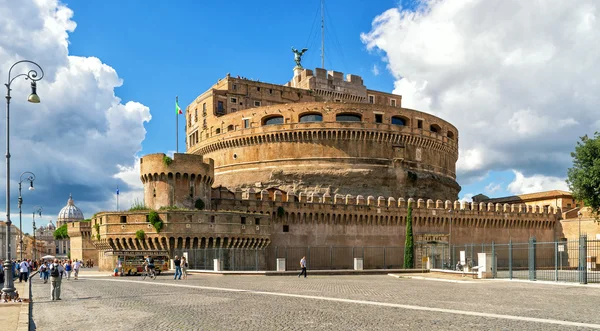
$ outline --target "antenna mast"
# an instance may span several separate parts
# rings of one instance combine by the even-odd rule
[[[324,53],[325,55],[324,48],[324,40],[325,36],[324,25],[324,0],[321,0],[321,29],[322,35],[321,60],[321,66],[324,70]]]

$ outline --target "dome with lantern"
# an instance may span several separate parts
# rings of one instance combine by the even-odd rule
[[[75,205],[71,193],[66,206],[61,209],[58,215],[57,220],[57,224],[61,225],[69,222],[80,221],[85,220],[82,211]]]
[[[50,231],[54,231],[56,228],[52,221],[53,220],[50,220],[46,227],[46,229]]]

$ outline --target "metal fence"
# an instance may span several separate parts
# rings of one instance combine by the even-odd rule
[[[261,249],[208,248],[204,249],[178,249],[173,252],[174,255],[182,256],[187,253],[189,268],[195,270],[214,270],[214,259],[219,259],[223,271],[273,271],[277,269],[276,262],[278,258],[285,258],[288,270],[295,270],[299,268],[299,262],[302,257],[306,257],[308,268],[312,270],[327,270],[354,269],[354,258],[363,258],[363,269],[398,269],[403,267],[404,255],[404,247],[346,247],[324,246],[288,247],[279,247],[275,246]]]
[[[451,247],[451,263],[447,264],[453,268],[459,263],[471,266],[478,266],[478,253],[487,253],[494,257],[492,261],[492,274],[494,278],[499,278],[535,280],[589,283],[600,283],[600,269],[595,262],[600,255],[600,240],[590,240],[585,236],[581,236],[580,240],[545,242],[538,242],[533,237],[527,242],[510,242],[506,244],[485,243],[479,244],[456,245]]]

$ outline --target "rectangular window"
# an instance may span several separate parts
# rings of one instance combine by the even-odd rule
[[[571,203],[567,204],[567,208],[571,208],[571,204],[569,204]]]
[[[223,101],[218,101],[217,107],[217,111],[222,112],[224,111],[224,105]]]
[[[211,216],[210,217],[210,223],[215,223],[215,216],[213,215]]]
[[[260,107],[261,105],[261,101],[254,101],[254,106],[256,107]]]
[[[418,129],[422,129],[423,127],[423,120],[417,120],[417,123]]]
[[[283,232],[289,232],[289,225],[283,225]]]
[[[255,225],[260,225],[260,218],[255,218]]]
[[[250,120],[248,119],[243,119],[243,127],[246,128],[250,128]]]
[[[257,87],[257,91],[260,91],[262,89],[259,87]]]
[[[373,95],[368,95],[368,101],[370,104],[374,104],[375,102],[375,96]]]
[[[235,84],[233,84],[233,90],[237,90],[237,85]]]
[[[232,104],[233,102],[234,104],[237,103],[237,98],[233,97],[230,99]]]
[[[391,99],[390,101],[390,105],[394,107],[396,107],[396,99]]]
[[[383,115],[381,114],[375,114],[375,122],[378,123],[382,123],[383,121]]]
[[[206,103],[203,103],[203,111],[206,111]]]
[[[241,217],[241,224],[246,224],[246,217]]]
[[[127,223],[127,216],[126,216],[122,215],[124,216],[120,216],[120,223]]]
[[[271,89],[269,89],[269,94],[272,94],[273,92],[273,90]]]

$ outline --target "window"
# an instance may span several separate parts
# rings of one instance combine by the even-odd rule
[[[246,217],[241,217],[241,224],[246,224]]]
[[[396,125],[402,126],[406,126],[406,120],[400,117],[394,116],[391,120],[391,124]]]
[[[233,97],[230,99],[231,103],[237,103],[237,98]]]
[[[231,112],[235,112],[238,110],[235,108],[231,108]]]
[[[454,139],[454,133],[452,131],[448,131],[447,133],[447,137],[450,139]]]
[[[274,117],[270,117],[263,120],[263,124],[261,125],[270,125],[283,124],[283,120],[284,120],[283,116],[278,116]]]
[[[272,94],[273,92],[273,90],[271,89],[269,89],[269,94]]]
[[[121,216],[120,217],[120,223],[127,223],[127,216],[123,216],[125,215]]]
[[[215,131],[216,134],[220,134],[221,132],[220,128],[217,128]]]
[[[227,128],[228,132],[230,131],[234,131],[234,126],[233,125],[229,125]]]
[[[440,126],[436,124],[432,124],[431,126],[430,124],[430,131],[432,132],[439,133],[441,132],[441,128]]]
[[[203,103],[203,113],[205,117],[206,115],[206,103]]]
[[[223,101],[218,101],[217,106],[217,111],[219,112],[223,112],[224,110],[224,105]]]
[[[423,120],[420,120],[420,118],[417,122],[418,129],[422,129],[423,127]]]
[[[394,107],[396,107],[396,99],[390,99],[390,105]]]
[[[375,96],[373,95],[368,95],[368,101],[370,104],[374,104],[375,102]]]
[[[235,84],[233,84],[233,90],[237,90],[237,85]]]
[[[283,225],[283,232],[289,232],[289,225]]]
[[[382,123],[383,121],[383,115],[381,114],[375,114],[375,122],[378,123]]]
[[[340,115],[336,115],[336,121],[339,122],[359,122],[361,121],[361,117],[360,115],[352,114],[338,114]]]
[[[567,205],[567,208],[571,208],[571,204],[569,202]]]
[[[260,107],[261,105],[261,101],[254,101],[254,106],[256,107]]]
[[[250,128],[250,119],[243,119],[243,127],[246,128]]]
[[[260,225],[260,218],[255,218],[255,225]]]
[[[341,101],[341,99],[336,99],[333,101],[340,103]]]
[[[306,115],[301,115],[299,119],[300,122],[322,122],[323,118],[321,114],[304,114]]]
[[[213,215],[211,216],[210,217],[210,223],[215,223],[215,216]]]
[[[260,91],[262,89],[259,87],[257,87],[257,91]]]
[[[198,119],[198,111],[196,107],[195,112],[195,116],[194,121],[197,121]]]
[[[190,182],[190,189],[189,194],[190,198],[193,198],[195,193],[195,188],[193,182]]]

